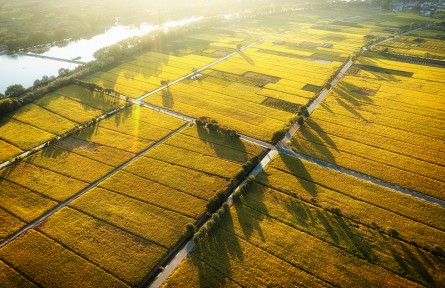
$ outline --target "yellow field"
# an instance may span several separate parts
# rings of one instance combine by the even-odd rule
[[[12,215],[6,211],[1,208],[0,209],[0,241],[2,241],[6,239],[6,238],[10,236],[19,229],[23,227],[26,223],[23,221]]]
[[[34,281],[46,287],[55,287],[59,286],[68,287],[130,287],[119,280],[71,251],[67,251],[64,247],[38,232],[31,231],[4,248],[0,249],[0,258],[9,263],[15,268],[23,272]]]
[[[6,287],[15,288],[29,288],[36,287],[35,285],[30,282],[24,277],[10,267],[2,261],[0,259],[0,283]]]
[[[442,154],[445,150],[443,126],[445,122],[445,92],[437,88],[444,83],[445,72],[439,68],[392,61],[370,55],[359,58],[359,72],[354,76],[346,76],[330,94],[325,101],[291,142],[292,149],[342,166],[439,198],[444,198],[445,184],[445,159]]]
[[[350,176],[329,170],[308,162],[295,160],[283,155],[279,158],[275,159],[271,165],[267,167],[265,172],[258,177],[258,181],[265,185],[269,185],[281,191],[292,191],[300,195],[308,202],[312,197],[323,207],[339,207],[343,214],[368,224],[375,222],[382,228],[392,227],[398,230],[402,238],[433,246],[437,244],[444,247],[443,235],[445,228],[442,214],[442,208],[438,206],[405,196],[391,190],[359,180]]]
[[[2,193],[0,195],[0,207],[12,213],[24,221],[29,222],[36,219],[45,212],[51,208],[57,205],[57,202],[42,196],[41,194],[32,191],[28,189],[11,182],[7,180],[2,180],[1,185],[2,189]]]
[[[72,153],[64,153],[67,151],[62,149],[53,147],[49,147],[44,150],[34,154],[25,160],[27,163],[59,173],[81,181],[91,183],[103,176],[112,171],[113,167],[106,165],[94,160]]]
[[[138,199],[147,203],[178,212],[189,217],[196,219],[203,213],[203,210],[207,202],[200,198],[194,196],[171,188],[127,172],[121,171],[114,176],[109,178],[99,185],[100,187],[131,197]]]
[[[197,240],[197,247],[164,284],[164,287],[175,287],[179,284],[183,287],[208,286],[215,287],[236,287],[240,285],[247,287],[270,285],[290,287],[304,285],[305,281],[311,281],[310,287],[330,285],[337,286],[362,286],[409,287],[441,285],[445,279],[443,274],[444,264],[441,258],[407,243],[387,236],[376,230],[336,215],[310,203],[307,198],[315,198],[317,205],[334,205],[350,218],[357,219],[355,210],[339,206],[346,200],[338,195],[324,196],[327,189],[322,186],[329,184],[346,193],[350,191],[351,195],[364,195],[365,191],[375,194],[376,186],[320,168],[315,170],[318,166],[304,162],[300,163],[285,156],[273,160],[272,167],[267,167],[257,180],[269,186],[256,183],[242,197],[242,202],[235,205],[206,238]],[[441,208],[411,199],[381,187],[383,197],[400,198],[401,203],[397,200],[381,199],[379,194],[371,197],[383,203],[391,203],[394,209],[406,210],[408,216],[404,221],[418,223],[408,217],[434,218]],[[419,233],[419,239],[434,232],[441,246],[444,231],[431,230]],[[381,222],[395,216],[384,216],[382,210],[376,214],[375,220],[378,225],[386,225]],[[417,213],[419,208],[414,208],[410,211],[403,201],[408,201],[414,205],[424,206],[422,213]],[[400,221],[397,226],[390,226],[397,229],[403,238],[406,223]],[[305,181],[300,175],[314,176],[311,182]],[[304,201],[298,199],[290,193],[294,192],[303,197]],[[432,220],[443,229],[442,220]],[[364,209],[366,204],[362,202],[359,209]],[[419,226],[405,229],[419,230]],[[287,173],[281,172],[278,168],[285,169]],[[434,212],[430,208],[439,210]],[[380,209],[374,206],[374,210]]]
[[[75,126],[74,122],[60,116],[31,103],[31,104],[25,106],[13,113],[9,115],[12,118],[21,122],[26,123],[43,130],[55,134],[61,134],[69,130]]]
[[[111,192],[102,188],[95,188],[73,202],[71,206],[84,212],[105,221],[123,228],[158,245],[166,248],[174,245],[183,233],[183,229],[186,224],[194,221],[190,218],[140,201]]]
[[[128,233],[115,227],[70,208],[65,208],[56,214],[38,228],[42,232],[57,240],[96,265],[103,268],[134,286],[152,269],[156,262],[158,255],[162,255],[166,253],[165,249]]]
[[[6,142],[2,140],[0,140],[0,162],[2,162],[8,159],[18,155],[22,153],[24,151],[17,147]]]
[[[199,68],[212,62],[213,59],[201,56],[193,55],[180,57],[156,52],[148,52],[127,63],[103,73],[98,73],[88,80],[104,87],[113,89],[127,96],[135,98],[163,86],[159,83],[163,80],[175,80],[191,72],[193,68]]]
[[[56,135],[45,131],[38,128],[18,121],[13,119],[4,119],[0,121],[0,127],[2,131],[1,139],[8,143],[13,145],[22,150],[28,150],[55,137]]]
[[[116,102],[114,97],[111,97],[106,95],[102,96],[98,93],[74,85],[70,85],[62,88],[53,93],[51,93],[33,102],[33,103],[54,113],[78,123],[84,122],[102,114],[107,111],[119,106],[118,104],[123,102]]]
[[[87,183],[34,165],[26,162],[21,162],[21,163],[10,166],[0,171],[0,175],[1,179],[5,179],[47,196],[57,201],[62,201],[68,198],[87,186]],[[8,184],[5,182],[1,182],[1,187]]]

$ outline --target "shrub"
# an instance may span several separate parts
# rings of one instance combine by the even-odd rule
[[[186,224],[186,225],[184,229],[184,232],[183,237],[187,239],[192,237],[196,231],[196,229],[194,225],[190,223]]]
[[[227,212],[223,209],[225,208],[221,208],[217,210],[217,212],[220,218],[224,216],[223,215]],[[227,204],[226,202],[225,204]]]
[[[230,210],[230,208],[228,204],[227,203],[223,203],[222,208],[225,210],[223,211],[227,211],[226,212]]]
[[[274,133],[272,136],[271,140],[273,144],[277,144],[282,138],[284,138],[287,132],[287,130],[283,129],[281,130],[279,130],[275,132]]]
[[[235,177],[236,180],[239,181],[240,181],[245,178],[246,174],[247,175],[245,170],[242,167],[238,172],[236,176]]]
[[[391,236],[392,237],[398,237],[399,235],[399,233],[396,229],[389,227],[386,230],[387,234]]]
[[[300,116],[301,117],[298,117],[297,121],[298,125],[302,126],[304,123],[305,122],[304,117]]]
[[[208,211],[213,211],[217,209],[221,203],[221,201],[218,197],[214,197],[210,199],[206,206]]]
[[[436,245],[435,245],[432,250],[433,253],[440,256],[444,257],[445,256],[445,252],[440,246]]]
[[[212,215],[212,219],[215,223],[219,221],[220,219],[220,215],[217,213],[213,213]]]

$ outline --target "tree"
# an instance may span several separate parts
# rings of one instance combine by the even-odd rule
[[[1,93],[0,94],[0,99],[5,98],[5,95]]]
[[[5,92],[5,96],[8,97],[17,97],[25,93],[26,89],[20,84],[15,84],[8,87]]]
[[[58,75],[60,76],[64,76],[66,75],[71,71],[68,69],[64,68],[60,68],[58,71]]]
[[[184,238],[186,238],[187,239],[192,237],[196,231],[196,229],[194,225],[190,223],[186,224],[186,225],[184,229]]]
[[[271,142],[275,144],[277,143],[286,135],[287,131],[285,130],[281,130],[274,132],[274,133],[271,140],[273,141]]]
[[[297,121],[298,125],[302,126],[304,123],[304,119],[301,115],[300,117],[298,117]]]

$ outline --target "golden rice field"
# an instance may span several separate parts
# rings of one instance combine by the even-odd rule
[[[273,133],[281,128],[295,113],[300,105],[304,105],[317,92],[305,90],[305,85],[311,85],[319,89],[341,64],[340,62],[321,63],[306,59],[295,59],[282,56],[276,56],[272,58],[266,53],[255,51],[263,46],[273,49],[269,43],[258,44],[254,49],[249,49],[239,55],[234,56],[214,66],[203,74],[203,80],[188,80],[174,85],[166,91],[162,91],[145,99],[144,101],[193,117],[209,116],[221,124],[253,137],[269,142]],[[298,65],[301,69],[297,72],[292,68]]]
[[[73,196],[80,196],[0,249],[0,287],[136,287],[183,238],[185,225],[198,223],[207,210],[207,204],[235,178],[246,162],[264,152],[263,148],[247,141],[227,138],[170,116],[135,104],[39,151],[14,164],[0,170],[0,244],[22,228]],[[445,286],[445,264],[438,252],[445,247],[445,215],[441,207],[306,161],[278,154],[263,170],[244,194],[219,220],[207,236],[195,240],[196,247],[162,286],[169,287],[440,287]],[[339,68],[372,39],[392,36],[414,23],[421,25],[433,20],[413,13],[390,13],[360,7],[352,9],[328,9],[285,12],[226,23],[166,41],[116,66],[83,79],[135,99],[163,86],[165,80],[175,80],[236,51],[239,44],[243,47],[258,41],[255,45],[201,72],[198,76],[177,83],[144,99],[148,103],[195,118],[210,117],[223,126],[266,142],[295,115],[299,108],[319,93]],[[413,56],[443,57],[443,42],[434,30],[418,31],[376,47],[362,55],[300,129],[289,145],[293,150],[445,200],[445,146],[444,142],[445,100],[443,68],[397,61],[383,54],[384,49]],[[124,101],[71,85],[48,94],[2,119],[0,123],[0,164],[77,126],[122,105]]]
[[[108,287],[137,285],[182,236],[185,225],[196,221],[206,210],[207,201],[219,191],[226,189],[228,183],[238,172],[244,162],[264,150],[255,145],[237,140],[228,140],[195,126],[184,130],[105,180],[61,210],[34,229],[1,250],[0,258],[42,285],[54,285],[43,281],[49,274],[40,275],[39,269],[52,269],[65,261],[88,268],[87,275],[80,269],[78,275],[67,266],[68,278],[58,277],[51,281],[73,286],[104,285]],[[81,153],[77,151],[95,149],[95,145],[106,145],[93,137],[73,138],[55,148],[50,152],[45,150],[26,159],[25,168],[31,166],[56,174],[59,182],[62,176],[87,185],[116,168],[116,159],[105,157],[108,153],[105,149],[103,160],[96,156],[94,161],[90,151]],[[12,224],[17,217],[17,229],[58,204],[56,200],[52,200],[53,195],[44,197],[42,192],[32,191],[16,183],[30,174],[15,175],[12,171],[0,183],[9,190],[1,193],[1,212],[5,211]],[[119,123],[117,115],[100,122],[99,128],[121,133],[143,140],[148,138],[158,142],[154,135],[162,136],[164,130],[177,128],[181,121],[144,108],[134,107]],[[28,262],[23,262],[21,257],[10,258],[22,245],[28,247],[24,253],[39,253],[43,249],[48,263],[39,258],[40,254],[30,255]],[[141,151],[106,146],[119,152],[136,153]],[[16,198],[12,193],[20,188],[22,197]],[[44,157],[47,153],[57,153],[56,158]],[[72,145],[70,153],[58,151],[67,148]],[[72,184],[72,195],[80,189]],[[37,207],[32,215],[26,208]],[[109,139],[114,134],[105,134],[103,139]],[[162,118],[166,121],[153,121]],[[134,127],[138,123],[141,128]]]
[[[140,107],[131,107],[111,117],[100,122],[99,125],[88,128],[73,137],[67,138],[26,158],[21,162],[0,170],[0,207],[7,213],[25,223],[32,221],[61,202],[74,195],[89,185],[106,175],[144,149],[148,147],[183,125],[183,121]],[[9,230],[7,222],[2,224],[2,240],[19,229]],[[20,191],[19,196],[15,195]]]
[[[321,208],[329,202],[337,200],[343,204],[345,194],[349,193],[352,201],[361,201],[354,198],[356,194],[371,193],[373,199],[379,199],[380,195],[394,198],[391,209],[397,211],[405,221],[420,224],[410,217],[417,217],[418,208],[408,209],[401,201],[409,201],[422,206],[427,210],[433,206],[406,197],[386,189],[379,192],[375,191],[376,186],[363,182],[351,177],[339,175],[324,169],[324,175],[319,175],[321,168],[307,162],[300,162],[282,155],[274,159],[271,166],[261,173],[254,185],[242,197],[241,203],[237,203],[222,219],[206,238],[197,240],[196,247],[190,255],[168,279],[162,287],[248,287],[271,286],[290,287],[308,285],[312,287],[325,286],[349,286],[364,285],[395,287],[440,286],[444,279],[442,271],[444,264],[441,258],[405,242],[392,238],[359,222],[349,220],[359,211],[342,205],[341,210],[347,217],[336,215]],[[324,196],[323,187],[326,183],[339,189],[338,195]],[[388,225],[382,222],[394,216],[386,217],[376,213],[375,219],[377,225]],[[431,229],[442,241],[444,230]],[[299,175],[314,176],[311,182],[305,180]],[[398,228],[405,228],[404,223],[398,223]],[[434,218],[437,213],[431,211],[430,218]],[[308,198],[316,198],[311,203]],[[295,193],[303,198],[296,198]]]
[[[445,163],[443,155],[445,148],[443,140],[445,134],[443,130],[445,118],[445,92],[439,88],[444,84],[445,74],[441,68],[392,61],[371,55],[358,59],[356,74],[345,77],[333,90],[324,103],[316,110],[311,118],[292,141],[291,145],[294,150],[311,155],[329,162],[355,170],[444,200],[445,182]]]
[[[74,85],[70,85],[47,95],[37,100],[31,104],[27,105],[12,113],[0,121],[0,128],[2,132],[0,136],[0,162],[3,162],[21,153],[47,141],[73,128],[80,123],[87,121],[117,107],[121,102],[114,99],[108,96],[104,96]]]
[[[400,54],[420,57],[424,57],[436,59],[444,59],[445,55],[445,45],[443,42],[441,31],[433,30],[423,29],[402,37],[401,37],[393,41],[387,42],[382,45],[379,45],[378,50],[386,50],[391,53],[395,53]]]

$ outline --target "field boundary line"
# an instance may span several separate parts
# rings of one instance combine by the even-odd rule
[[[32,229],[47,219],[47,218],[71,203],[87,192],[96,187],[105,180],[112,176],[145,155],[147,153],[155,148],[175,135],[180,132],[188,126],[190,122],[186,122],[181,126],[164,137],[157,142],[151,145],[129,160],[114,169],[109,173],[92,183],[77,193],[66,200],[60,203],[56,206],[35,220],[29,223],[24,227],[17,231],[6,239],[0,244],[0,248],[2,248],[14,240],[28,231]]]
[[[443,207],[445,207],[445,200],[439,199],[411,189],[394,184],[372,176],[363,173],[321,160],[321,159],[286,149],[279,148],[279,152],[287,155],[296,159],[304,160],[331,170],[354,177],[363,181],[372,183],[395,191],[420,200]]]

